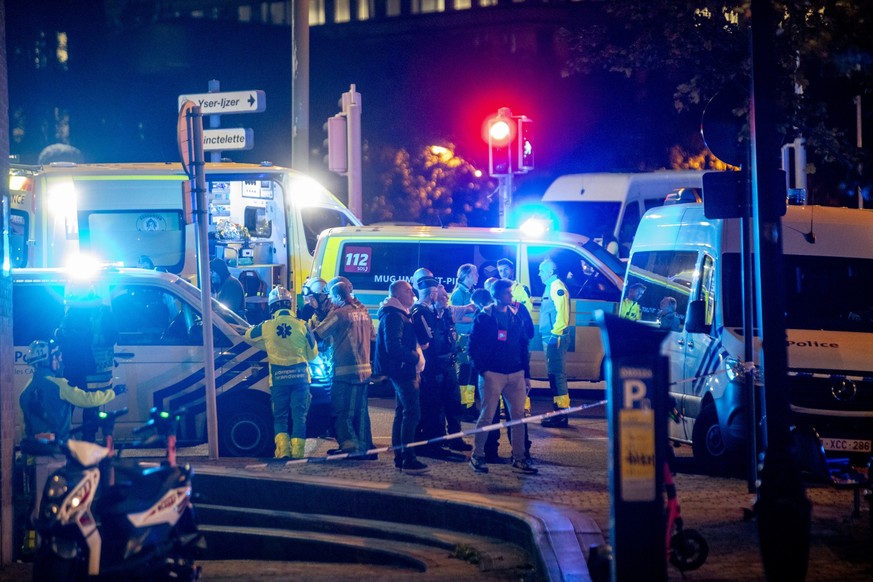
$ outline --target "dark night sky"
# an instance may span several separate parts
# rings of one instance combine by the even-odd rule
[[[470,30],[434,31],[422,28],[404,36],[385,35],[364,40],[352,34],[344,36],[341,28],[312,30],[310,133],[312,148],[321,148],[324,120],[338,111],[337,98],[354,82],[363,96],[363,136],[373,145],[411,146],[427,143],[455,143],[458,153],[481,167],[487,166],[487,150],[479,135],[483,119],[505,105],[536,120],[536,170],[518,182],[540,192],[557,174],[582,171],[652,169],[666,165],[668,148],[696,131],[700,119],[673,114],[670,88],[651,81],[644,89],[617,77],[561,77],[562,60],[549,46],[550,36],[540,35],[536,46],[513,53],[499,42],[499,26],[493,35],[471,48]],[[209,21],[171,21],[109,34],[98,25],[99,2],[53,2],[62,8],[53,11],[18,0],[7,3],[10,52],[10,112],[24,111],[26,139],[11,146],[28,163],[55,138],[43,129],[56,106],[70,112],[72,144],[81,149],[90,162],[176,161],[175,124],[178,94],[206,91],[208,80],[217,78],[226,91],[260,89],[266,92],[267,112],[259,114],[222,116],[223,127],[252,127],[256,143],[253,151],[227,154],[236,161],[290,163],[291,85],[290,28]],[[32,66],[32,49],[41,31],[48,34],[46,45],[50,53],[53,30],[67,30],[71,42],[68,71],[52,66],[38,70]],[[311,173],[341,191],[344,180],[321,169],[321,152],[312,155]]]

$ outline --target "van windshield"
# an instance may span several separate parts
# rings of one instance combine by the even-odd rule
[[[219,302],[214,298],[212,299],[213,314],[218,316],[228,324],[235,328],[235,330],[242,334],[246,328],[251,327],[250,324],[240,317],[230,309]],[[200,305],[201,298],[200,289],[194,286],[179,277],[174,282],[177,286],[178,290],[192,299],[196,305]]]
[[[545,205],[553,211],[559,222],[559,226],[556,230],[585,235],[594,238],[601,238],[605,233],[614,234],[622,206],[621,202],[567,201],[547,202]]]
[[[861,258],[827,257],[784,255],[785,275],[786,328],[791,329],[843,331],[873,333],[873,294],[869,293],[873,284],[873,260]],[[725,326],[738,328],[742,324],[741,266],[739,253],[729,253],[724,255],[725,309]]]

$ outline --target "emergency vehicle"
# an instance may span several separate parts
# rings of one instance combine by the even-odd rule
[[[119,331],[115,352],[114,386],[124,388],[104,409],[113,411],[127,406],[130,412],[117,420],[115,438],[120,441],[134,440],[132,430],[147,421],[151,407],[167,410],[186,409],[185,420],[180,428],[179,441],[204,442],[206,438],[204,363],[200,290],[176,275],[146,269],[102,268],[90,273],[63,269],[24,269],[12,270],[13,294],[14,383],[17,397],[26,386],[32,369],[24,360],[29,344],[36,339],[50,340],[64,317],[66,288],[71,284],[80,287],[86,282],[105,303],[111,306]],[[246,340],[244,335],[250,324],[213,299],[214,354],[220,452],[225,455],[253,457],[272,456],[273,428],[266,353]],[[330,421],[329,394],[325,385],[314,383],[312,387],[313,398],[307,429],[311,436],[324,435]],[[20,438],[24,426],[18,418],[17,433]],[[74,415],[74,425],[81,422],[81,411]]]
[[[497,276],[497,260],[508,257],[515,265],[516,279],[530,291],[533,305],[533,321],[538,322],[544,286],[538,275],[539,262],[551,257],[557,264],[559,277],[567,284],[570,295],[570,345],[566,362],[568,380],[598,381],[603,378],[603,349],[599,330],[593,320],[595,311],[616,312],[625,264],[588,238],[570,234],[547,232],[539,236],[512,229],[418,227],[414,226],[333,227],[319,236],[313,266],[313,276],[329,280],[337,275],[347,277],[352,283],[356,297],[366,305],[375,320],[380,302],[386,298],[390,284],[399,279],[409,280],[416,269],[423,267],[429,269],[450,294],[455,287],[458,267],[466,262],[477,265],[479,274],[478,288],[491,276]],[[546,379],[545,361],[539,329],[531,342],[531,373],[533,378]]]
[[[739,219],[707,220],[702,204],[682,204],[650,210],[642,219],[632,248],[624,293],[635,283],[643,283],[647,288],[640,302],[643,324],[659,326],[659,305],[665,297],[675,298],[682,325],[670,330],[661,350],[670,360],[670,393],[676,400],[683,419],[679,424],[669,423],[671,440],[692,445],[695,457],[712,466],[725,463],[744,446],[748,419],[743,380],[742,281]],[[798,429],[817,432],[826,452],[869,458],[873,436],[873,309],[873,211],[815,206],[789,206],[782,220],[789,394],[793,420]],[[689,329],[685,318],[702,320],[700,329]]]
[[[542,204],[548,211],[548,217],[555,217],[555,229],[592,237],[605,246],[609,243],[603,237],[613,237],[619,247],[610,250],[626,258],[642,215],[648,210],[663,205],[668,195],[687,201],[693,201],[700,195],[704,171],[684,170],[665,170],[644,173],[584,173],[559,176],[546,190],[542,198]]]
[[[157,268],[196,282],[195,227],[191,224],[190,181],[180,164],[158,163],[112,164],[53,163],[45,166],[13,166],[10,173],[11,207],[11,267],[67,267],[87,256],[96,263],[135,267],[142,255],[148,256]],[[298,295],[308,274],[318,234],[328,227],[361,224],[344,205],[315,180],[302,174],[269,164],[226,163],[205,163],[207,188],[210,255],[226,259],[235,276],[244,271],[263,286],[252,285],[254,300],[264,302],[264,292],[279,283]]]

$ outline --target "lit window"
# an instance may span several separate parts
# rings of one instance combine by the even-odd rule
[[[349,22],[351,19],[350,4],[350,0],[335,0],[335,7],[334,22],[338,23],[343,22]]]
[[[57,59],[60,64],[65,67],[68,61],[68,41],[66,32],[57,32],[57,46],[56,53]]]

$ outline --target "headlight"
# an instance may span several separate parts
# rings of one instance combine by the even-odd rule
[[[45,519],[54,519],[57,515],[59,510],[59,506],[53,503],[49,503],[44,506],[43,512]]]
[[[736,358],[730,357],[725,359],[725,368],[729,382],[744,382],[745,369],[744,365]]]
[[[46,488],[46,496],[51,499],[58,499],[63,497],[68,490],[68,484],[66,479],[61,475],[56,474],[50,478]]]

